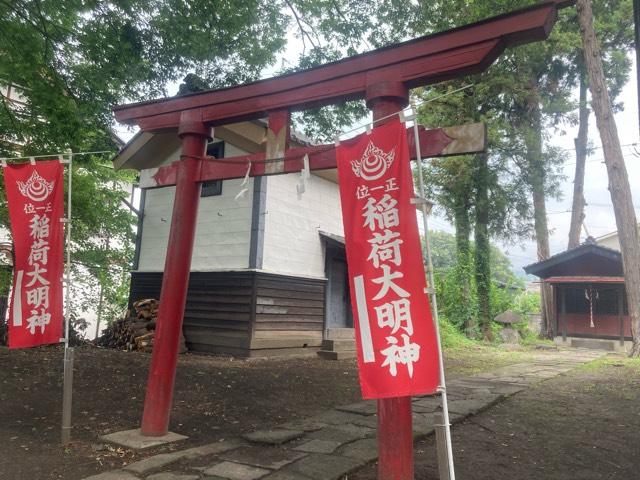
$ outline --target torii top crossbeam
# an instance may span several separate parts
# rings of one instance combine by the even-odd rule
[[[376,87],[388,82],[401,83],[407,88],[413,88],[485,70],[506,47],[546,39],[557,17],[557,9],[573,3],[565,0],[552,0],[524,9],[444,32],[419,38],[299,72],[237,86],[167,99],[118,106],[114,108],[116,119],[120,122],[137,125],[144,131],[156,131],[179,127],[181,112],[196,110],[201,121],[212,126],[265,117],[271,112],[279,110],[297,111],[351,100],[376,97]]]
[[[565,0],[550,0],[528,8],[448,31],[398,44],[308,70],[243,85],[173,98],[115,107],[117,121],[137,125],[145,132],[176,130],[182,139],[181,160],[156,172],[149,186],[176,185],[171,225],[160,298],[160,307],[141,429],[143,436],[162,436],[167,432],[176,370],[178,345],[183,319],[194,240],[201,182],[210,179],[224,179],[242,176],[250,164],[252,175],[284,173],[300,167],[300,156],[309,154],[311,169],[335,168],[335,154],[331,145],[288,149],[290,112],[357,99],[366,99],[376,121],[407,106],[409,89],[484,70],[509,46],[546,39],[551,31],[559,9],[573,2]],[[413,480],[411,421],[411,399],[405,397],[378,400],[379,480]],[[205,162],[205,148],[214,126],[266,117],[268,121],[266,152],[222,161]],[[417,142],[434,145],[434,138],[446,146],[450,139],[434,136],[423,129]]]

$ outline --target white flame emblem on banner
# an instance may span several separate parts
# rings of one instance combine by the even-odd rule
[[[355,175],[367,181],[371,181],[376,180],[382,177],[393,162],[395,157],[395,149],[387,153],[377,147],[370,141],[365,151],[361,160],[355,160],[351,161],[352,169]]]
[[[35,171],[33,171],[32,175],[26,183],[17,180],[17,184],[20,191],[24,196],[36,202],[40,202],[46,199],[51,193],[53,191],[55,182],[53,181],[49,183]]]

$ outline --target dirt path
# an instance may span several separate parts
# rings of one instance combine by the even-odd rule
[[[453,438],[457,480],[555,480],[640,479],[640,363],[623,359],[610,359],[593,363],[519,393],[510,399],[453,427]],[[438,480],[434,440],[430,438],[417,444],[415,451],[417,480]],[[375,464],[349,476],[349,480],[376,480]]]
[[[99,444],[98,435],[139,426],[150,355],[84,347],[77,349],[74,379],[73,444],[63,449],[59,444],[61,405],[62,352],[58,347],[13,351],[0,347],[0,439],[3,444],[0,454],[0,479],[24,480],[76,479],[118,467],[159,451],[146,451],[142,454]],[[180,357],[171,429],[190,436],[186,446],[213,442],[259,428],[264,428],[310,416],[335,406],[360,400],[355,361],[327,362],[315,358],[259,361],[245,361],[222,358],[187,355]],[[448,372],[455,375],[473,373],[521,361],[529,354],[518,352],[503,352],[487,348],[473,348],[448,353],[447,360]]]

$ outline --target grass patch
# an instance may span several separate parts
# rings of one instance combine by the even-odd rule
[[[604,368],[613,367],[623,367],[630,370],[633,373],[640,374],[640,358],[632,358],[621,355],[609,355],[597,359],[582,365],[578,368],[588,371],[596,371]]]
[[[500,348],[498,344],[469,339],[454,325],[441,315],[439,322],[442,346],[444,353],[445,370],[448,376],[458,376],[471,375],[486,372],[504,366],[527,361],[531,353],[527,348],[520,350],[507,350]],[[532,345],[541,342],[531,342]]]
[[[445,368],[447,375],[459,376],[470,375],[486,372],[504,366],[527,361],[531,353],[527,350],[503,350],[491,344],[473,341],[469,344],[445,349],[444,354]]]

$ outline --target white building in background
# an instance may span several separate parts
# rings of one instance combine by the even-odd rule
[[[618,233],[619,232],[615,231],[602,236],[595,239],[597,244],[611,249],[619,251],[621,250],[619,240]],[[640,233],[640,223],[638,227]]]
[[[250,178],[245,186],[242,179],[205,182],[202,188],[183,331],[190,350],[245,356],[314,353],[321,345],[328,329],[352,328],[340,201],[336,170],[314,172],[305,193],[299,197],[296,189],[299,173]],[[135,259],[131,279],[130,301],[159,296],[170,228],[175,186],[143,190],[139,208],[142,213],[138,228]],[[179,159],[181,144],[176,132],[157,134],[139,133],[125,146],[114,160],[115,168],[142,170],[163,166]],[[232,157],[265,150],[266,126],[260,122],[243,122],[216,128],[214,140],[208,145],[207,154],[217,158]],[[306,140],[293,134],[293,145],[305,144]],[[235,198],[245,187],[247,191],[243,197]]]

